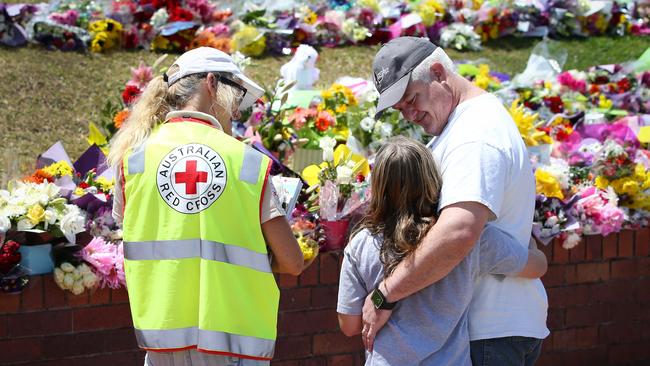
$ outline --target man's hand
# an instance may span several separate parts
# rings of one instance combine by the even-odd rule
[[[390,317],[392,313],[392,310],[377,310],[374,305],[371,298],[372,293],[366,297],[363,308],[362,323],[363,325],[361,334],[364,345],[367,350],[371,352],[373,348],[375,338],[379,330],[383,327]]]

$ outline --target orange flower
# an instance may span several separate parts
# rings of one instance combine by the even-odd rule
[[[334,118],[329,112],[325,111],[320,111],[317,118],[315,123],[315,127],[320,131],[322,132],[326,131],[329,127],[334,125],[335,124],[335,120]]]
[[[54,180],[52,176],[44,171],[43,169],[38,169],[37,171],[30,176],[27,177],[23,179],[24,182],[29,183],[34,183],[38,184],[42,183],[46,181],[52,183]]]
[[[129,114],[129,110],[127,109],[123,109],[123,110],[119,112],[114,116],[113,120],[114,124],[117,129],[120,129],[125,120],[128,118]]]

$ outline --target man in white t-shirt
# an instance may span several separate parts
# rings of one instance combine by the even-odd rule
[[[497,98],[477,87],[456,73],[453,63],[444,51],[423,38],[399,37],[384,45],[376,55],[373,64],[375,85],[380,93],[377,114],[390,107],[400,110],[405,119],[422,126],[427,133],[435,136],[428,144],[441,169],[443,183],[438,219],[410,260],[404,262],[369,295],[364,304],[362,337],[367,347],[371,349],[374,337],[390,316],[392,304],[442,279],[467,255],[478,240],[484,225],[489,222],[515,237],[522,246],[529,246],[535,199],[535,182],[526,148],[511,117]],[[469,325],[473,365],[532,365],[541,353],[541,340],[550,334],[546,326],[547,306],[546,292],[540,280],[487,275],[477,285],[469,311]]]

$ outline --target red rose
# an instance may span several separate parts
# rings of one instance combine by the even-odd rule
[[[89,184],[85,182],[81,182],[79,185],[80,188],[85,189],[90,187],[90,185]]]
[[[127,85],[125,89],[122,93],[122,98],[124,103],[128,105],[135,101],[141,92],[139,88],[137,86],[133,85]]]

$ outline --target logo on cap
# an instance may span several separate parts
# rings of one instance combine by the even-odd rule
[[[376,84],[381,85],[381,83],[383,79],[388,73],[389,71],[387,67],[383,67],[379,72],[375,73],[375,78]]]
[[[208,208],[218,199],[225,189],[227,178],[227,171],[223,160],[217,152],[208,146],[200,144],[187,144],[175,148],[162,158],[158,167],[156,177],[158,191],[165,202],[172,208],[180,213],[191,214],[198,213]]]

